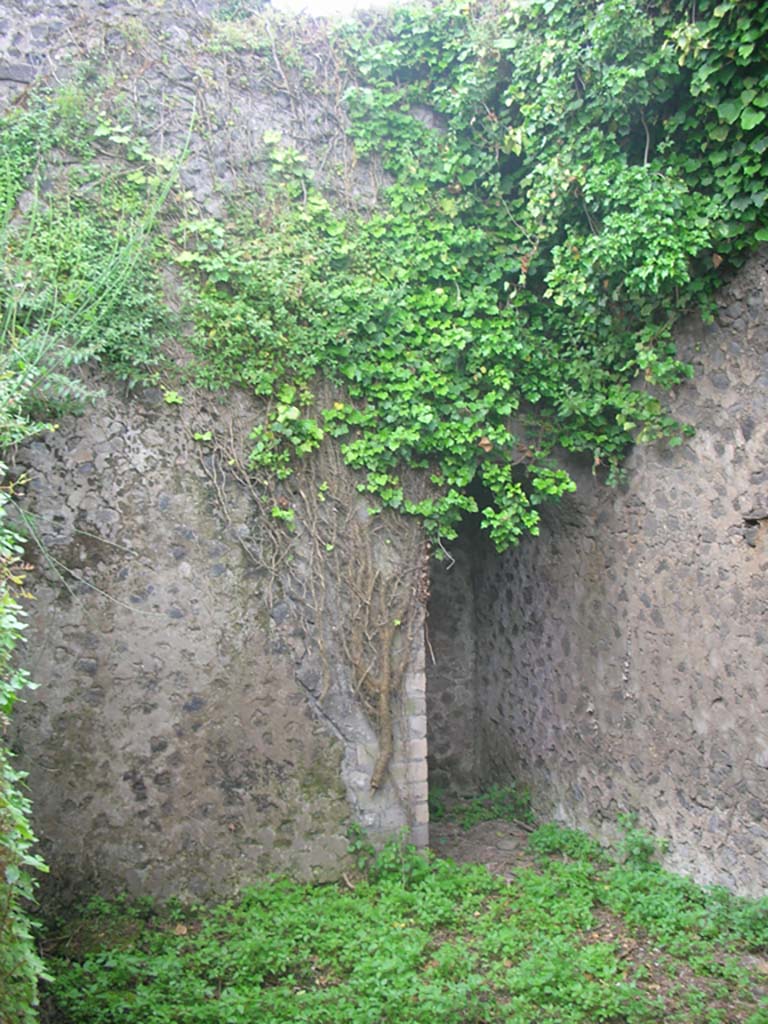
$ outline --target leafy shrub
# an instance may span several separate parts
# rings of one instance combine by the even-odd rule
[[[24,775],[14,767],[11,754],[2,742],[10,713],[23,688],[30,685],[26,673],[12,666],[13,650],[22,637],[23,612],[15,595],[23,580],[22,546],[19,538],[6,524],[6,508],[9,497],[8,490],[0,490],[0,1020],[13,1024],[26,1024],[36,1019],[37,981],[43,973],[42,963],[35,949],[32,921],[27,917],[27,908],[34,892],[34,872],[45,869],[44,862],[33,853],[34,837],[29,822],[30,805],[22,789]],[[0,479],[6,468],[0,463]]]
[[[604,857],[604,852],[597,842],[583,832],[553,823],[547,823],[538,827],[529,840],[529,847],[538,854],[545,855],[562,854],[575,860],[597,860]]]
[[[617,849],[619,859],[635,868],[642,869],[651,869],[659,867],[654,858],[665,853],[669,845],[666,840],[659,839],[637,825],[637,815],[633,813],[623,813],[618,816],[618,823],[622,833]]]

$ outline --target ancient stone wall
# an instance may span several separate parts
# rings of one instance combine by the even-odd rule
[[[56,895],[122,889],[159,895],[225,893],[273,870],[287,871],[300,878],[336,878],[345,865],[347,823],[360,820],[375,839],[409,827],[416,842],[426,842],[426,727],[421,643],[416,644],[395,709],[396,744],[389,778],[375,793],[369,787],[379,748],[376,732],[353,690],[353,681],[338,647],[321,651],[307,598],[305,539],[285,537],[297,564],[285,567],[254,498],[192,434],[208,427],[232,436],[253,423],[253,403],[230,397],[228,407],[188,410],[167,406],[157,388],[127,399],[111,388],[96,405],[18,452],[16,469],[29,476],[23,505],[31,538],[27,554],[35,563],[26,664],[39,686],[15,715],[13,745],[29,778],[35,822]],[[325,580],[329,631],[346,629],[335,590],[343,584],[330,573]],[[328,680],[320,653],[335,669]]]
[[[429,782],[436,795],[470,795],[476,793],[480,784],[479,765],[478,727],[480,712],[475,675],[475,607],[472,545],[463,538],[451,547],[450,557],[433,563],[426,635],[426,662],[429,759]]]
[[[353,817],[381,837],[407,825],[417,842],[426,842],[426,720],[417,533],[412,523],[383,517],[369,532],[350,477],[333,468],[342,492],[338,523],[359,532],[366,562],[394,586],[412,569],[413,617],[399,644],[408,662],[394,712],[395,753],[386,786],[369,790],[379,748],[370,710],[355,683],[348,636],[361,607],[350,576],[362,563],[336,553],[318,561],[306,524],[286,543],[292,562],[276,553],[273,525],[245,481],[191,439],[231,417],[234,431],[249,429],[257,413],[239,398],[230,409],[175,409],[152,390],[129,400],[110,387],[107,398],[19,453],[18,469],[28,469],[28,529],[39,538],[27,662],[40,686],[17,715],[17,740],[35,804],[35,819],[57,890],[126,887],[151,893],[225,891],[270,869],[288,870],[303,877],[329,877],[343,866],[345,822]],[[752,893],[768,882],[766,645],[768,298],[764,252],[723,292],[718,321],[709,328],[691,320],[680,332],[681,353],[695,364],[698,376],[673,399],[677,414],[697,425],[697,436],[677,450],[638,449],[622,489],[608,490],[583,464],[571,466],[580,490],[544,515],[541,534],[502,558],[472,541],[456,547],[454,568],[435,567],[427,646],[432,783],[459,792],[516,777],[531,787],[538,810],[611,838],[618,812],[635,809],[644,826],[672,840],[669,865]],[[304,154],[327,190],[346,204],[373,204],[380,180],[375,168],[356,161],[343,127],[343,75],[297,27],[293,63],[281,61],[274,38],[210,20],[213,3],[115,0],[8,0],[0,5],[0,105],[25,103],[30,86],[88,85],[108,68],[108,87],[99,95],[109,113],[130,107],[136,128],[157,153],[187,153],[178,174],[204,214],[220,216],[233,189],[258,189],[266,164],[263,133],[275,131]],[[296,483],[296,502],[320,479],[309,469]]]
[[[610,838],[619,812],[637,810],[641,825],[672,841],[667,863],[705,882],[719,882],[747,893],[762,894],[768,881],[768,324],[768,253],[761,251],[722,292],[716,322],[708,327],[692,318],[679,331],[680,353],[696,367],[695,380],[681,388],[673,404],[676,415],[696,425],[697,434],[679,449],[638,448],[629,461],[625,486],[613,491],[592,477],[589,466],[572,465],[579,491],[545,513],[540,538],[527,540],[501,559],[488,551],[476,568],[476,654],[484,780],[502,781],[512,775],[530,785],[538,811]]]
[[[199,395],[171,408],[154,388],[129,398],[104,380],[105,397],[18,453],[16,470],[30,475],[24,507],[30,559],[37,563],[26,662],[40,687],[16,715],[13,741],[29,780],[43,853],[52,867],[50,892],[127,889],[150,893],[223,893],[275,869],[306,878],[337,877],[345,866],[347,823],[358,820],[377,841],[406,829],[420,846],[427,842],[426,724],[420,590],[424,550],[418,526],[386,515],[370,520],[350,472],[325,450],[292,481],[285,503],[297,509],[297,531],[280,533],[266,500],[239,469],[261,410],[240,395],[208,407]],[[125,119],[154,152],[179,158],[178,180],[199,213],[220,218],[233,195],[260,191],[268,164],[264,133],[301,152],[325,190],[347,206],[374,202],[378,180],[375,168],[355,161],[340,105],[344,76],[322,43],[323,25],[294,26],[281,46],[271,25],[215,20],[215,3],[55,0],[39,5],[11,0],[0,5],[0,107],[27,104],[34,88],[64,89],[71,110],[84,98],[110,118]],[[367,565],[375,600],[407,596],[410,607],[389,647],[401,669],[384,712],[364,693],[355,659],[371,653],[352,641],[362,632],[372,644],[379,616],[354,589]],[[395,746],[382,785],[370,787],[382,756],[381,736],[392,734]],[[169,268],[165,289],[175,309],[178,284]],[[376,725],[377,712],[393,718],[383,729]],[[213,436],[211,445],[192,440],[195,434]],[[322,479],[323,517],[316,497]]]
[[[357,160],[347,132],[342,97],[348,84],[326,41],[327,24],[308,20],[290,24],[281,43],[270,26],[223,21],[211,16],[220,5],[213,0],[163,0],[150,4],[134,0],[50,0],[36,5],[23,0],[0,0],[0,109],[26,103],[33,88],[89,90],[98,82],[98,93],[87,101],[118,122],[124,117],[157,155],[185,156],[178,171],[181,185],[192,194],[203,212],[214,217],[226,215],[227,197],[260,188],[269,165],[263,133],[275,133],[300,153],[328,195],[347,206],[373,205],[383,176],[374,163]],[[279,55],[289,45],[290,60]]]

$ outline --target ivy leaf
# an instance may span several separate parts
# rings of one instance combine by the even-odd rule
[[[740,124],[743,130],[750,130],[762,122],[766,116],[766,111],[757,110],[753,106],[745,109],[741,115]]]
[[[716,109],[720,119],[728,124],[733,124],[739,116],[744,106],[737,100],[729,100],[718,105]]]

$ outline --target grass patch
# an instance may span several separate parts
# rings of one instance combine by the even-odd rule
[[[535,1024],[642,1024],[662,1021],[761,1024],[768,1022],[768,991],[761,953],[768,951],[768,902],[741,900],[720,889],[703,889],[656,866],[614,862],[581,834],[547,825],[533,833],[528,843],[538,867],[520,869],[510,884],[480,866],[423,856],[404,844],[390,844],[353,886],[308,886],[277,878],[247,890],[237,899],[210,907],[95,901],[52,939],[53,996],[66,1021],[76,1024],[229,1024],[247,1021],[263,1024],[434,1024]]]

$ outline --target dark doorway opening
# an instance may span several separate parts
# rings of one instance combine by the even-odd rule
[[[432,559],[427,625],[426,670],[429,786],[431,799],[437,803],[443,798],[472,795],[480,790],[482,778],[479,694],[476,669],[477,658],[476,581],[485,560],[490,554],[488,542],[479,527],[479,516],[471,516],[463,521],[458,538],[448,546],[443,560]]]

